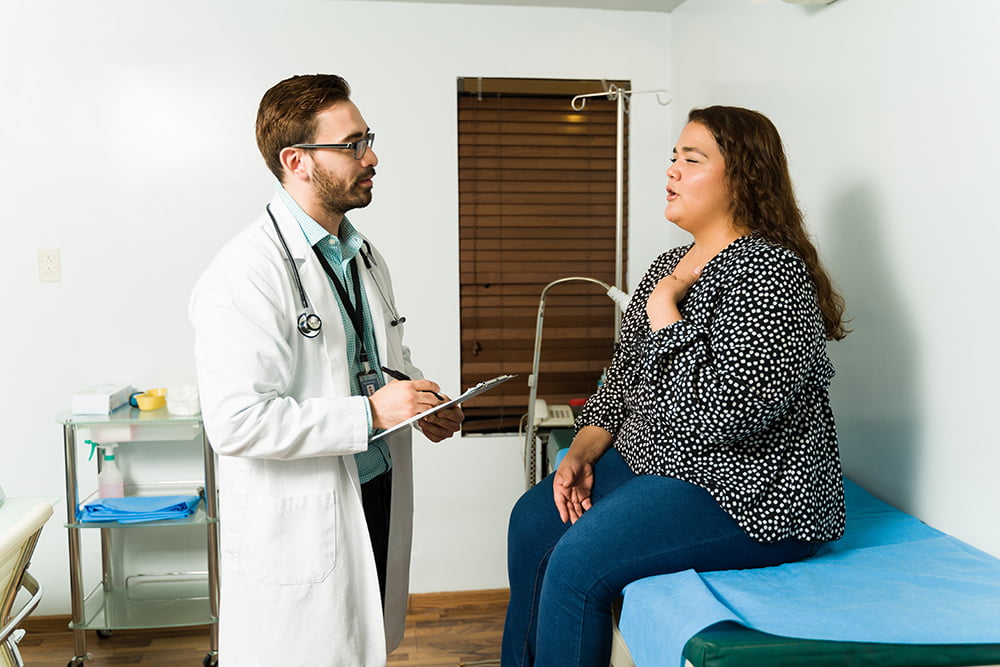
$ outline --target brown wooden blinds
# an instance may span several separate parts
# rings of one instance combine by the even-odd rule
[[[505,373],[515,373],[519,377],[465,405],[465,432],[515,432],[526,414],[539,299],[543,288],[551,281],[571,276],[586,276],[615,284],[616,103],[603,97],[589,98],[583,111],[574,111],[570,105],[573,95],[605,90],[608,82],[553,82],[554,94],[544,94],[545,81],[525,80],[520,89],[509,79],[499,86],[473,79],[465,80],[472,93],[458,92],[460,270],[461,274],[462,387]],[[598,286],[580,281],[555,286],[546,296],[537,396],[553,404],[590,396],[611,357],[614,337],[614,306]]]

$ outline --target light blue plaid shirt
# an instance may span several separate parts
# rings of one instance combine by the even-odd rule
[[[275,190],[293,215],[311,246],[318,247],[343,285],[352,301],[352,305],[357,308],[349,274],[349,265],[352,259],[357,258],[364,241],[345,216],[340,225],[340,238],[330,234],[304,211],[279,184]],[[360,480],[363,484],[393,467],[388,447],[381,439],[370,444],[366,451],[355,454]],[[328,279],[338,304],[347,341],[347,355],[352,395],[363,396],[357,375],[362,371],[360,363],[360,347],[354,326],[333,285],[332,279]],[[374,329],[363,282],[361,286],[362,302],[359,307],[363,317],[365,346],[372,370],[378,374],[380,385],[385,383],[378,360],[378,352],[374,338]],[[370,404],[365,401],[370,435],[374,435]]]

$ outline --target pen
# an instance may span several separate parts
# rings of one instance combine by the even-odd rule
[[[412,381],[412,378],[402,372],[385,367],[386,366],[381,366],[381,370],[388,375],[393,378],[400,381]],[[442,401],[446,400],[436,392],[429,390],[420,390],[428,393],[432,393],[435,397]]]

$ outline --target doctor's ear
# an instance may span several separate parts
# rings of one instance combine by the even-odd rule
[[[309,172],[306,167],[305,150],[287,147],[280,151],[279,158],[286,174],[290,177],[304,180],[308,180],[309,176]]]

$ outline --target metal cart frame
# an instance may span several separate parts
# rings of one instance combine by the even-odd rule
[[[191,416],[172,416],[164,408],[139,415],[139,410],[125,406],[108,415],[85,415],[63,414],[57,419],[63,425],[68,540],[72,621],[75,654],[68,663],[68,667],[83,667],[83,662],[93,657],[87,651],[86,630],[91,629],[97,630],[98,636],[108,636],[115,627],[111,624],[102,628],[89,623],[85,602],[89,599],[84,590],[81,538],[81,530],[100,530],[102,582],[90,595],[97,594],[100,587],[109,592],[116,567],[112,546],[112,530],[128,530],[128,527],[83,527],[78,516],[80,502],[77,461],[77,429],[122,426],[141,428],[152,425],[190,427],[199,432],[203,451],[203,482],[204,514],[192,523],[203,524],[207,531],[207,551],[208,615],[172,625],[199,625],[210,624],[210,648],[203,661],[204,667],[215,667],[218,663],[219,556],[218,504],[215,475],[215,454],[210,445],[199,415]],[[140,627],[166,627],[144,624]],[[102,605],[111,605],[109,597]]]

